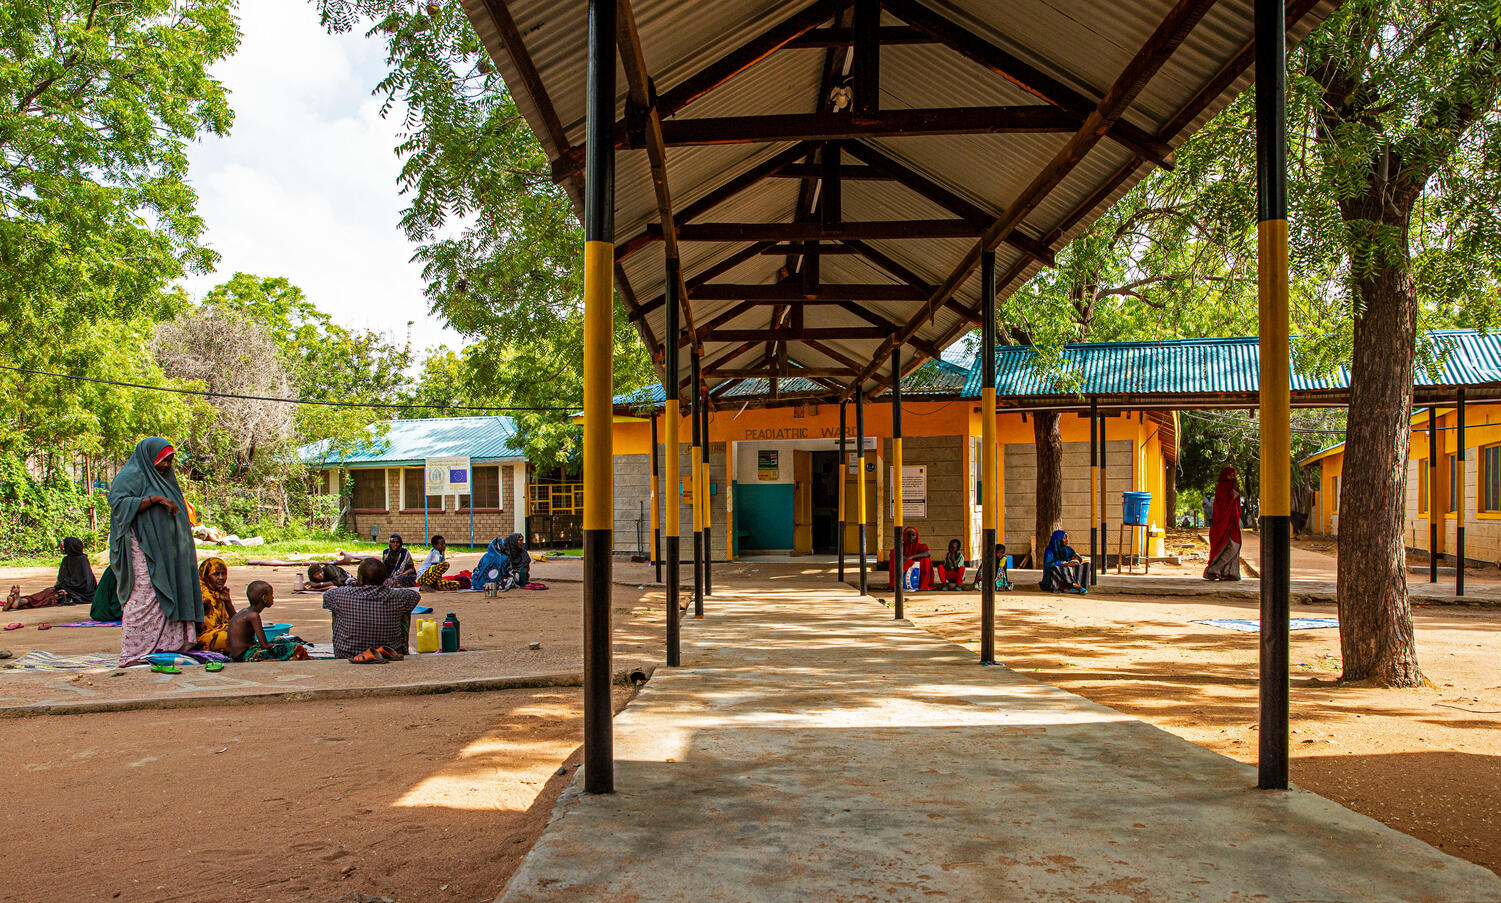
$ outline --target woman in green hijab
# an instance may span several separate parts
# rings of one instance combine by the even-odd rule
[[[172,469],[174,450],[164,438],[152,437],[141,441],[112,483],[108,498],[111,513],[110,564],[116,579],[116,596],[122,607],[121,667],[141,663],[153,652],[182,652],[194,647],[204,614],[193,539],[184,499]]]

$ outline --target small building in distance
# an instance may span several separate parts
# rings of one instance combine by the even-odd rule
[[[315,476],[314,485],[320,491],[341,496],[345,528],[363,537],[373,535],[378,540],[398,532],[409,545],[424,543],[429,535],[442,534],[453,544],[468,544],[471,536],[479,544],[513,532],[526,532],[525,506],[529,466],[516,445],[516,424],[505,415],[385,421],[371,426],[373,441],[342,453],[327,440],[302,446],[298,454]],[[424,461],[430,457],[467,456],[471,462],[474,506],[469,496],[428,496],[424,507]]]
[[[1501,403],[1478,403],[1465,405],[1463,483],[1460,479],[1458,412],[1454,405],[1416,409],[1411,420],[1411,438],[1403,519],[1404,541],[1408,549],[1427,554],[1430,550],[1430,505],[1437,505],[1438,523],[1436,550],[1440,559],[1456,555],[1461,507],[1465,529],[1465,559],[1471,562],[1501,562]],[[1313,504],[1308,530],[1335,537],[1339,534],[1339,509],[1345,446],[1342,442],[1302,460],[1302,466],[1317,470],[1317,501]],[[1429,424],[1432,417],[1435,428],[1433,432],[1436,455],[1430,456]],[[1436,460],[1438,468],[1430,468],[1430,460]]]

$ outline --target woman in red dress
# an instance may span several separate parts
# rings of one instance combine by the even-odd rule
[[[1241,526],[1242,500],[1234,466],[1226,466],[1222,470],[1217,483],[1214,497],[1210,527],[1210,559],[1203,575],[1207,580],[1240,580],[1240,554],[1242,543]]]
[[[902,554],[903,560],[900,570],[896,570],[896,556],[894,550],[890,558],[888,567],[891,574],[891,586],[894,587],[901,574],[916,562],[920,567],[920,578],[918,590],[931,590],[933,586],[933,564],[929,547],[919,541],[918,531],[914,528],[909,527],[904,530]]]

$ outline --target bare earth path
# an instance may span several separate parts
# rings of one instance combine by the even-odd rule
[[[1252,769],[1130,717],[1001,668],[981,668],[964,649],[886,615],[874,602],[810,577],[719,586],[706,620],[688,622],[684,669],[661,671],[615,721],[616,794],[586,797],[576,777],[549,826],[506,890],[505,900],[793,900],[1041,899],[1062,901],[1311,899],[1365,901],[1501,901],[1501,881],[1493,874],[1307,792],[1259,793]]]

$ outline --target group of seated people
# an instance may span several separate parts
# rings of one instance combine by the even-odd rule
[[[493,539],[473,571],[460,573],[451,578],[446,576],[451,564],[446,558],[446,538],[441,535],[432,536],[429,552],[419,566],[415,563],[401,536],[393,533],[380,559],[385,571],[384,585],[393,588],[420,588],[432,591],[481,590],[489,583],[495,583],[501,592],[530,583],[530,557],[521,533]],[[310,565],[308,569],[304,589],[318,591],[358,584],[357,579],[339,565],[353,562],[352,558],[340,562]]]
[[[930,548],[920,541],[919,532],[914,528],[909,527],[904,530],[900,570],[895,549],[889,557],[888,570],[892,588],[909,570],[917,569],[916,585],[907,588],[922,591],[938,588],[951,591],[963,588],[966,569],[970,563],[964,558],[962,543],[958,538],[949,541],[944,560],[935,564]],[[1091,567],[1069,546],[1066,531],[1056,530],[1052,534],[1043,554],[1041,589],[1052,592],[1086,593],[1091,577]],[[994,548],[996,589],[1008,590],[1012,588],[1008,573],[1008,560],[1005,544],[997,543]],[[976,567],[971,587],[979,590],[983,578],[982,569]]]

